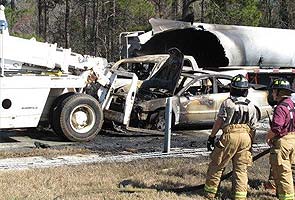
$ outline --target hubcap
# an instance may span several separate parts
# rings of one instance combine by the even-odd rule
[[[86,105],[79,105],[72,110],[70,117],[70,122],[71,126],[76,132],[81,133],[86,133],[91,130],[95,123],[95,113],[93,109],[90,106]]]

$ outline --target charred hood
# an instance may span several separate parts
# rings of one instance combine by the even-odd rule
[[[183,53],[178,49],[176,48],[172,48],[168,49],[169,57],[159,70],[157,71],[149,78],[143,82],[139,90],[138,91],[139,96],[142,96],[142,99],[146,100],[148,99],[149,100],[153,98],[148,95],[150,93],[161,90],[167,90],[161,94],[161,98],[162,97],[172,96],[174,93],[183,67],[184,57]]]

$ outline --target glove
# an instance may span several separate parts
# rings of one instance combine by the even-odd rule
[[[211,137],[210,135],[207,141],[207,150],[209,151],[213,151],[215,144],[215,140],[216,136]]]

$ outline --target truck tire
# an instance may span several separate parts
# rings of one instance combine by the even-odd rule
[[[70,96],[63,100],[61,107],[60,118],[60,126],[63,133],[65,137],[71,141],[76,141],[80,142],[89,141],[95,138],[96,135],[100,132],[103,122],[103,114],[102,109],[98,101],[93,97],[89,95],[85,94],[75,94]]]
[[[68,97],[74,94],[76,94],[72,92],[68,92],[70,93],[61,94],[63,95],[57,97],[53,103],[50,109],[49,116],[49,123],[51,127],[55,133],[57,135],[63,138],[65,138],[65,137],[62,131],[60,124],[60,115],[62,102]]]

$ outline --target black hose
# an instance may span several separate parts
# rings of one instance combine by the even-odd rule
[[[165,191],[175,192],[176,193],[181,193],[194,191],[199,190],[204,188],[205,184],[201,184],[201,185],[187,187],[179,188],[165,189]],[[253,162],[262,157],[270,152],[270,148],[267,149],[261,152],[253,157]],[[227,179],[232,176],[233,172],[232,170],[231,172],[230,172],[226,174],[221,177],[221,181],[225,180],[226,179]]]

